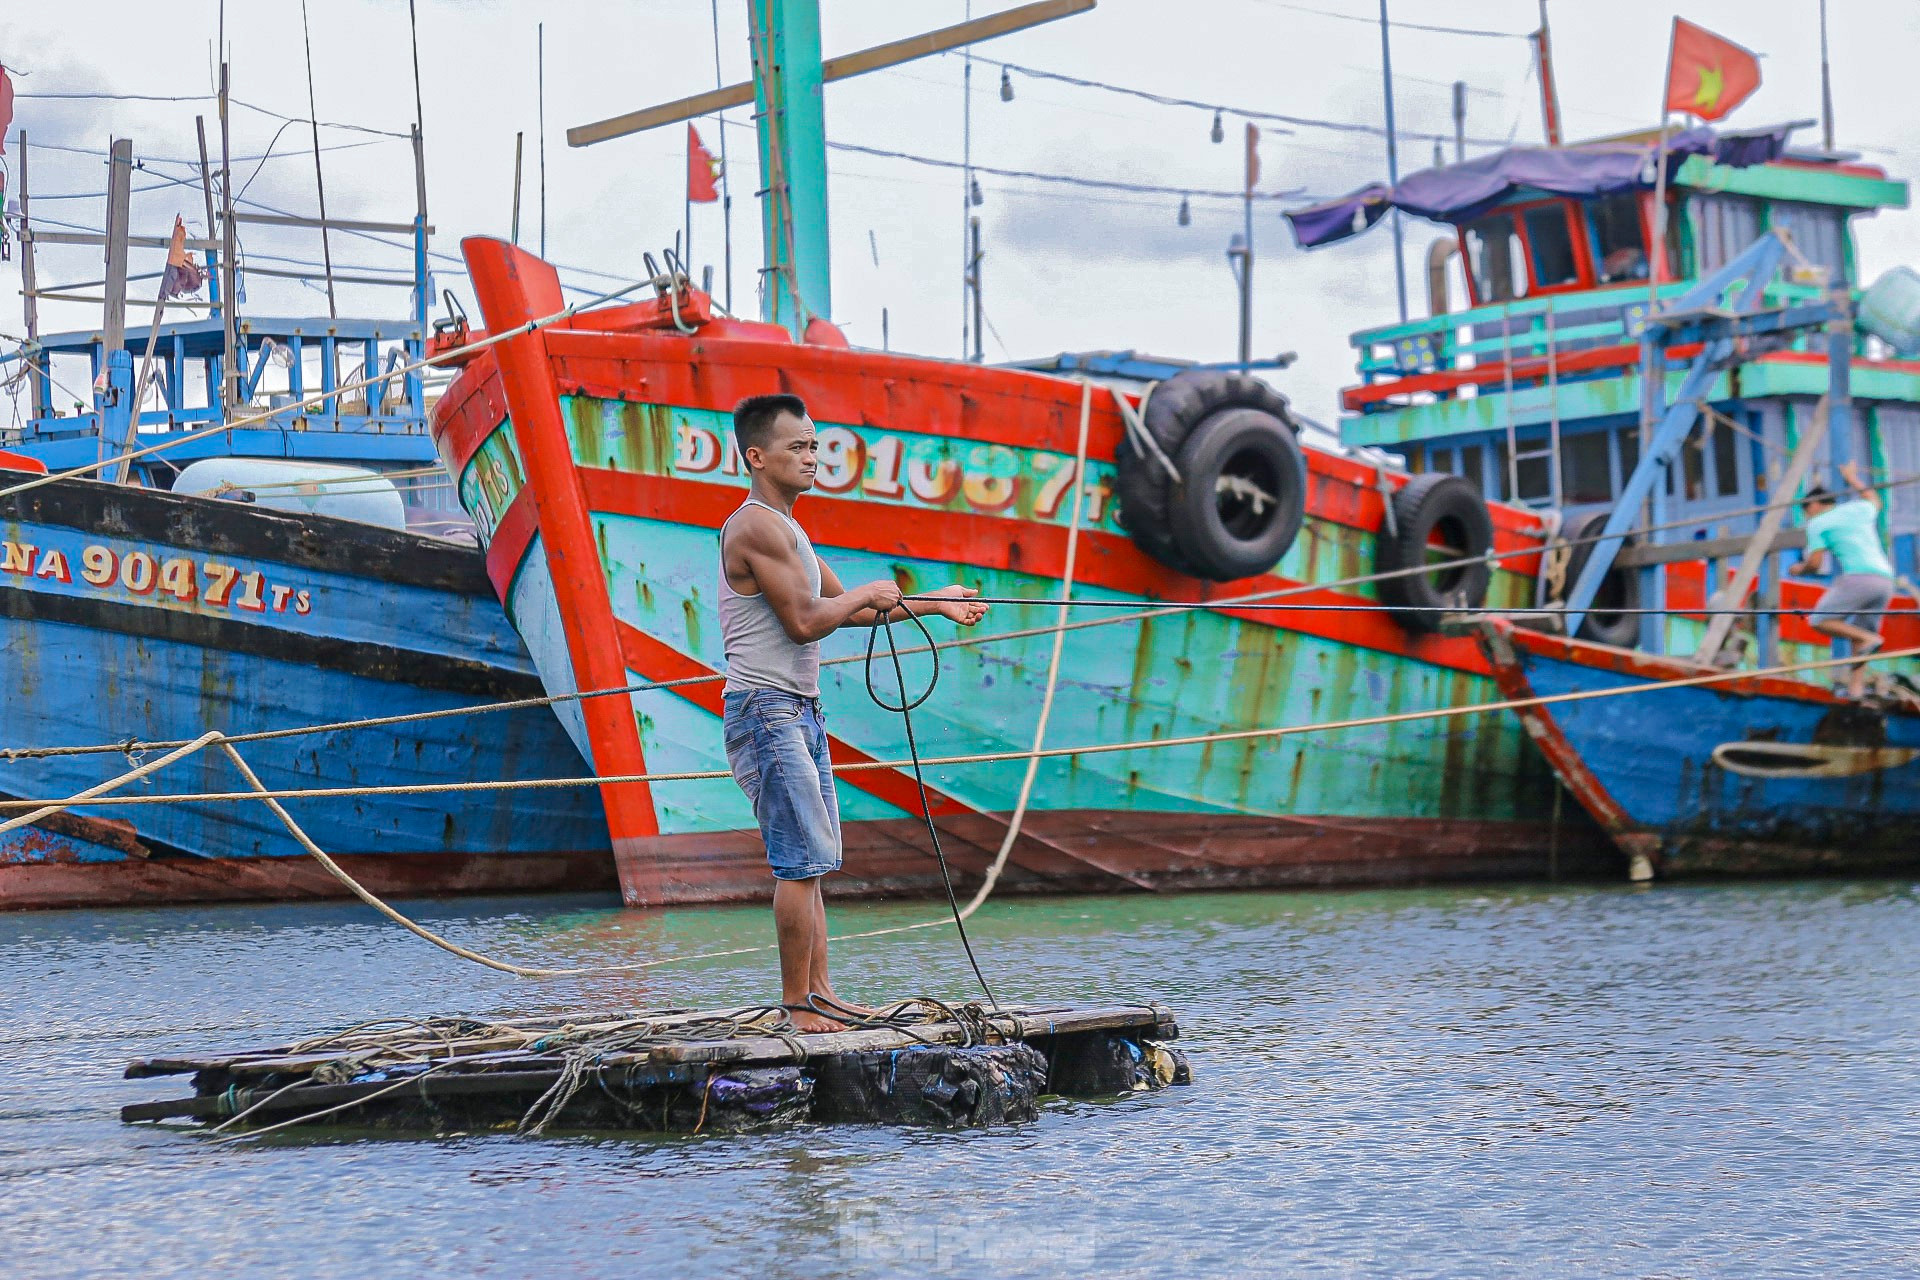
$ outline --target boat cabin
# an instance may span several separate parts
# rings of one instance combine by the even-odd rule
[[[1830,280],[1860,294],[1852,221],[1907,204],[1908,185],[1851,156],[1791,150],[1785,143],[1792,126],[1740,135],[1676,134],[1668,145],[1690,152],[1671,166],[1664,243],[1657,243],[1652,133],[1555,148],[1522,148],[1411,176],[1390,193],[1381,187],[1291,216],[1303,246],[1344,237],[1384,217],[1388,201],[1448,228],[1428,249],[1427,317],[1354,333],[1360,383],[1343,392],[1343,439],[1399,453],[1411,470],[1461,473],[1494,498],[1560,511],[1569,527],[1609,507],[1639,460],[1642,441],[1638,337],[1651,297],[1676,298],[1774,228],[1788,233],[1792,269],[1767,287],[1763,306],[1817,299]],[[1767,501],[1767,476],[1778,473],[1828,383],[1825,352],[1817,335],[1765,352],[1717,377],[1681,459],[1665,478],[1667,519],[1695,521],[1660,540],[1708,539],[1750,532],[1758,518],[1749,508]],[[1876,338],[1855,339],[1851,430],[1833,445],[1833,463],[1852,457],[1881,479],[1920,473],[1920,362],[1897,359]],[[1920,573],[1920,485],[1888,489],[1883,519],[1901,573]],[[1503,182],[1499,196],[1460,208],[1460,202]]]

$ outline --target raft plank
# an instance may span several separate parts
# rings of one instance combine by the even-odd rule
[[[447,1042],[428,1036],[402,1043],[406,1052],[420,1051],[422,1060],[394,1062],[395,1041],[354,1036],[322,1052],[298,1054],[283,1048],[235,1055],[155,1058],[129,1064],[128,1077],[204,1071],[193,1097],[131,1104],[120,1109],[124,1123],[185,1117],[213,1123],[244,1110],[251,1120],[281,1119],[368,1103],[448,1100],[492,1096],[517,1113],[566,1077],[568,1067],[579,1063],[565,1046],[538,1052],[526,1047],[561,1031],[589,1034],[631,1026],[637,1019],[633,1015],[606,1021],[550,1020],[513,1026],[510,1032]],[[742,1036],[731,1039],[692,1039],[597,1055],[596,1069],[616,1074],[626,1090],[693,1084],[735,1069],[800,1065],[845,1055],[874,1055],[926,1045],[955,1046],[969,1041],[979,1024],[954,1020],[826,1033]],[[1082,1008],[1007,1009],[988,1016],[994,1042],[1016,1043],[1104,1032],[1171,1040],[1180,1034],[1171,1010],[1156,1004]],[[309,1075],[330,1064],[377,1073],[377,1078],[282,1083],[277,1077]],[[672,1022],[710,1026],[717,1015],[692,1013],[676,1019],[648,1018],[656,1035],[672,1036]],[[386,1050],[387,1059],[366,1061],[374,1050]],[[485,1025],[496,1032],[508,1026],[495,1021]]]
[[[135,1060],[125,1070],[126,1079],[215,1071],[237,1076],[309,1074],[325,1065],[354,1056],[357,1037],[323,1051],[300,1055],[272,1049],[227,1054]],[[1086,1031],[1174,1025],[1171,1012],[1160,1005],[1129,1005],[1078,1009],[1007,1010],[994,1017],[994,1025],[1015,1039]],[[657,1046],[638,1053],[609,1054],[605,1060],[610,1066],[658,1062],[740,1063],[761,1060],[784,1062],[794,1059],[789,1039],[771,1035],[727,1040],[690,1040],[678,1045]],[[888,1027],[792,1036],[811,1054],[889,1050],[917,1044],[916,1037],[951,1044],[964,1038],[964,1030],[957,1022],[918,1024],[911,1034]],[[457,1057],[475,1059],[500,1053],[529,1060],[541,1057],[504,1036],[493,1036],[443,1044],[424,1038],[417,1043],[422,1049],[451,1047]],[[575,1031],[589,1034],[622,1026],[624,1018],[567,1024]],[[658,1019],[667,1032],[673,1022],[693,1022],[732,1013],[724,1010],[720,1015],[698,1013]],[[554,1024],[493,1023],[548,1035],[556,1029]],[[373,1040],[358,1041],[362,1047],[372,1047]],[[1178,1031],[1169,1029],[1164,1035],[1171,1039]]]
[[[995,1029],[1013,1041],[1090,1031],[1174,1027],[1172,1013],[1160,1006],[1124,1006],[1084,1010],[1006,1011],[995,1017]],[[607,1055],[608,1066],[660,1062],[744,1063],[794,1061],[789,1041],[772,1036],[729,1040],[699,1041],[656,1047],[640,1053]],[[962,1025],[950,1022],[914,1026],[917,1037],[887,1027],[797,1036],[810,1056],[854,1052],[882,1052],[909,1047],[930,1040],[949,1045],[965,1038]]]

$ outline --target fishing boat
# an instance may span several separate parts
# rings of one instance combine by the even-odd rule
[[[817,318],[803,342],[782,325],[729,318],[679,274],[652,299],[580,314],[473,353],[432,412],[433,434],[485,545],[488,572],[550,693],[676,681],[675,687],[556,706],[595,773],[616,778],[723,770],[716,532],[748,486],[731,430],[730,407],[747,394],[788,391],[805,399],[821,436],[820,474],[797,516],[845,581],[893,576],[911,591],[962,580],[999,599],[984,635],[942,651],[937,693],[913,715],[934,819],[956,870],[978,876],[995,855],[1017,806],[1040,705],[1052,695],[1051,746],[1139,746],[1042,760],[1003,884],[1013,891],[1181,889],[1537,876],[1592,863],[1597,839],[1571,808],[1556,820],[1552,781],[1507,715],[1378,719],[1498,698],[1488,664],[1469,635],[1445,633],[1447,608],[1527,604],[1546,524],[1534,513],[1484,501],[1462,480],[1414,477],[1363,451],[1302,441],[1303,422],[1268,384],[1230,369],[1180,368],[1148,391],[1109,363],[1096,378],[854,350]],[[624,895],[631,904],[761,898],[765,860],[746,798],[727,778],[610,782],[602,788]],[[940,885],[912,774],[902,765],[841,774],[846,869],[829,890],[870,895],[927,893]],[[868,697],[855,635],[829,640],[822,682],[837,762],[900,762],[908,751],[902,718]],[[498,240],[472,237],[462,245],[488,331],[499,334],[560,310],[556,272],[533,254]],[[1078,543],[1072,591],[1137,605],[1140,613],[1066,631],[1053,689],[1046,678],[1068,555]],[[1423,571],[1434,545],[1506,557],[1496,569]],[[1352,719],[1370,723],[1289,737],[1236,734]],[[1179,461],[1181,491],[1159,477],[1155,446]],[[941,765],[937,757],[999,753],[993,762]],[[1211,603],[1154,615],[1158,601]]]
[[[10,748],[0,751],[0,797],[60,798],[90,788],[160,751],[149,744],[448,710],[540,695],[524,651],[500,612],[473,546],[362,523],[85,479],[64,479],[0,500],[5,573],[0,573],[0,645],[8,656],[0,703]],[[259,804],[207,803],[82,806],[0,834],[0,909],[330,896],[346,893]],[[448,792],[296,802],[292,811],[314,839],[375,893],[449,894],[611,886],[612,871],[597,798],[586,787],[478,795]],[[358,730],[342,729],[245,743],[242,754],[270,788],[456,783],[578,774],[580,758],[543,705]],[[245,784],[219,753],[203,752],[144,780],[144,791],[237,791]],[[58,748],[117,743],[126,750],[67,755]],[[0,490],[34,475],[0,470]]]
[[[369,718],[452,712],[541,694],[529,657],[498,607],[465,519],[453,505],[424,424],[429,390],[418,371],[322,401],[313,396],[419,360],[427,340],[426,216],[383,227],[412,237],[416,269],[389,282],[413,291],[413,315],[391,318],[237,316],[228,305],[248,267],[225,268],[230,241],[125,235],[132,143],[121,141],[110,168],[110,236],[41,226],[23,181],[18,229],[26,275],[29,342],[7,356],[32,400],[24,426],[0,440],[0,651],[7,655],[0,691],[0,796],[12,800],[71,796],[210,731],[239,735],[293,731],[242,745],[243,756],[270,788],[430,786],[581,775],[585,767],[551,712],[542,705],[355,729],[301,730]],[[82,805],[0,833],[0,909],[329,896],[347,893],[258,803]],[[598,797],[588,786],[524,792],[358,795],[291,806],[309,835],[374,892],[436,894],[611,887],[614,876]],[[37,327],[36,302],[72,289],[34,283],[34,253],[48,245],[107,246],[109,327],[48,334]],[[148,326],[121,326],[128,253],[206,253],[207,315],[174,320],[163,290]],[[134,794],[245,789],[220,752],[201,752],[135,784]],[[88,389],[69,409],[60,402],[76,382]],[[48,468],[98,472],[47,480]]]
[[[1343,439],[1396,452],[1416,474],[1462,476],[1482,492],[1535,509],[1554,523],[1532,611],[1484,627],[1482,641],[1501,687],[1560,780],[1626,853],[1633,877],[1881,868],[1920,860],[1920,724],[1896,663],[1876,696],[1857,703],[1835,694],[1827,640],[1806,622],[1822,586],[1782,576],[1805,544],[1790,509],[1815,482],[1840,490],[1839,468],[1856,459],[1882,481],[1881,528],[1901,584],[1883,628],[1889,652],[1920,646],[1913,587],[1920,509],[1920,347],[1912,330],[1910,271],[1859,287],[1853,221],[1907,203],[1907,186],[1856,156],[1794,145],[1792,125],[1727,133],[1668,129],[1568,146],[1511,148],[1290,214],[1303,246],[1343,241],[1397,209],[1447,226],[1429,250],[1428,316],[1354,333],[1361,382],[1344,393]]]

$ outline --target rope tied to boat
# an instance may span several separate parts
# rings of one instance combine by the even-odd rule
[[[1483,563],[1493,569],[1506,559],[1552,554],[1553,546],[1500,551],[1413,566],[1204,600],[1150,602],[1074,600],[1074,607],[1128,606],[1131,612],[1025,628],[938,641],[930,647],[943,650],[1010,642],[1054,633],[1160,619],[1190,612],[1236,610],[1247,612],[1322,612],[1372,610],[1381,606],[1286,603],[1291,597],[1449,571]],[[323,733],[352,731],[446,718],[549,706],[595,698],[681,689],[725,680],[724,673],[713,673],[395,715],[370,717],[226,735],[227,740],[239,744]],[[125,754],[129,739],[114,742],[78,745],[0,748],[0,760],[10,761],[87,754]],[[1815,609],[1675,609],[1688,615],[1727,613],[1739,616],[1803,616]],[[1556,615],[1558,609],[1485,606],[1475,612],[1448,608],[1441,611],[1505,616]],[[1796,498],[1719,513],[1721,519],[1801,504]],[[134,742],[138,750],[167,750],[188,744],[188,739]],[[1920,472],[1870,486],[1882,490],[1920,482]],[[1698,520],[1684,520],[1644,527],[1640,533],[1698,526]],[[1555,543],[1566,549],[1605,540],[1604,533]],[[823,668],[861,661],[860,653],[822,660]],[[1047,601],[1023,598],[1006,602],[1021,605],[1045,605]],[[924,646],[901,649],[903,657],[925,651]],[[1422,611],[1409,605],[1403,611]]]

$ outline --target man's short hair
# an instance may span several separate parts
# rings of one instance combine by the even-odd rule
[[[770,439],[773,424],[783,412],[802,418],[807,417],[807,407],[801,398],[793,394],[777,393],[747,397],[740,401],[733,410],[734,430],[738,446],[743,454],[750,447],[765,448]]]
[[[1821,486],[1817,485],[1806,492],[1802,499],[1802,506],[1808,506],[1820,504],[1833,504],[1836,500],[1832,492]]]

